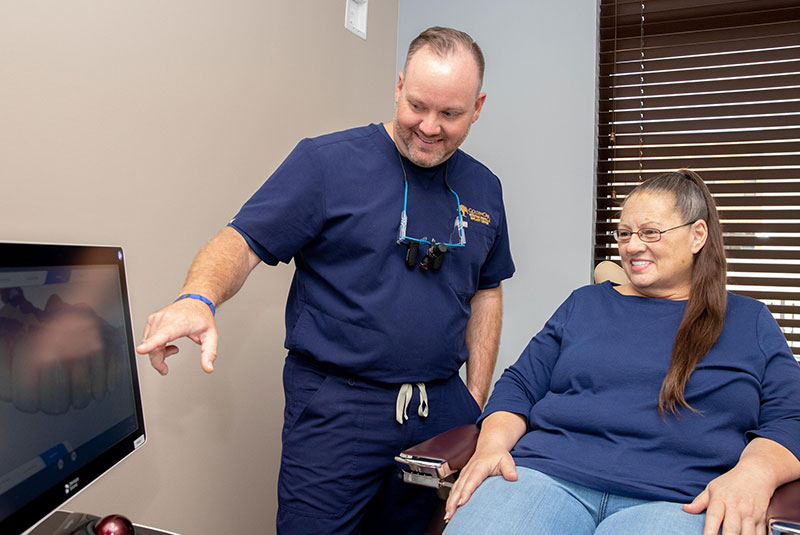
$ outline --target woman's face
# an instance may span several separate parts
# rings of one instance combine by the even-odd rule
[[[690,290],[694,256],[704,246],[707,236],[707,224],[702,220],[661,234],[660,240],[655,242],[643,242],[636,233],[643,229],[656,229],[661,231],[689,223],[683,220],[681,214],[676,210],[674,196],[667,192],[644,192],[635,194],[626,201],[620,218],[619,229],[633,232],[629,241],[619,243],[622,266],[630,281],[630,293],[641,296],[674,299],[688,299]]]

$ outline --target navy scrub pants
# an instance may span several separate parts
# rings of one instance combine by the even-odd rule
[[[408,420],[402,425],[395,420],[395,405],[400,385],[378,383],[338,374],[333,374],[290,354],[284,369],[284,388],[286,400],[282,438],[283,446],[278,488],[277,532],[282,535],[319,534],[422,534],[430,520],[438,499],[435,490],[405,483],[398,478],[399,469],[393,458],[402,450],[453,427],[475,422],[480,413],[479,407],[457,374],[448,379],[426,383],[429,411],[427,418],[418,416],[419,390],[415,385],[411,402],[408,407]]]

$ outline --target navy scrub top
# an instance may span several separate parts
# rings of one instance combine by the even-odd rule
[[[394,383],[429,381],[453,376],[466,359],[465,330],[470,313],[470,300],[477,290],[496,286],[514,273],[499,179],[484,166],[459,149],[446,163],[427,170],[402,159],[409,180],[407,235],[449,243],[459,208],[465,224],[466,247],[448,248],[441,270],[433,272],[405,266],[406,246],[396,243],[403,202],[404,183],[398,150],[382,125],[371,125],[301,141],[263,186],[245,203],[230,225],[241,233],[261,259],[272,265],[294,259],[296,269],[286,305],[286,348],[361,378]],[[443,185],[446,166],[448,183],[461,199],[458,209],[455,196]]]

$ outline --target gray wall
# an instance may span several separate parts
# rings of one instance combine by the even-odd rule
[[[483,49],[487,63],[485,79],[486,103],[463,148],[493,170],[503,183],[513,253],[518,272],[505,285],[504,326],[496,374],[515,361],[522,349],[572,289],[591,282],[594,191],[597,0],[569,0],[548,3],[525,0],[496,0],[489,2],[474,0],[404,0],[399,4],[398,51],[398,70],[402,70],[407,42],[430,25],[453,26],[470,34]]]
[[[140,336],[148,314],[171,300],[179,290],[189,263],[199,247],[227,222],[301,137],[392,118],[396,50],[397,0],[371,1],[367,42],[344,30],[344,0],[273,1],[130,0],[0,0],[0,240],[121,244],[126,249],[136,337]],[[181,355],[172,358],[170,375],[161,378],[144,359],[139,364],[149,443],[69,504],[70,508],[103,515],[118,511],[137,521],[190,535],[273,532],[282,417],[283,309],[292,267],[258,267],[239,296],[221,307],[217,317],[221,340],[215,374],[202,373],[196,347],[183,342]]]

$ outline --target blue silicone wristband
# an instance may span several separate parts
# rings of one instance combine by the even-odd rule
[[[175,301],[176,302],[183,299],[188,298],[199,300],[203,302],[208,305],[212,313],[212,316],[214,316],[216,310],[214,305],[211,300],[200,294],[189,293],[185,294],[179,296]]]

